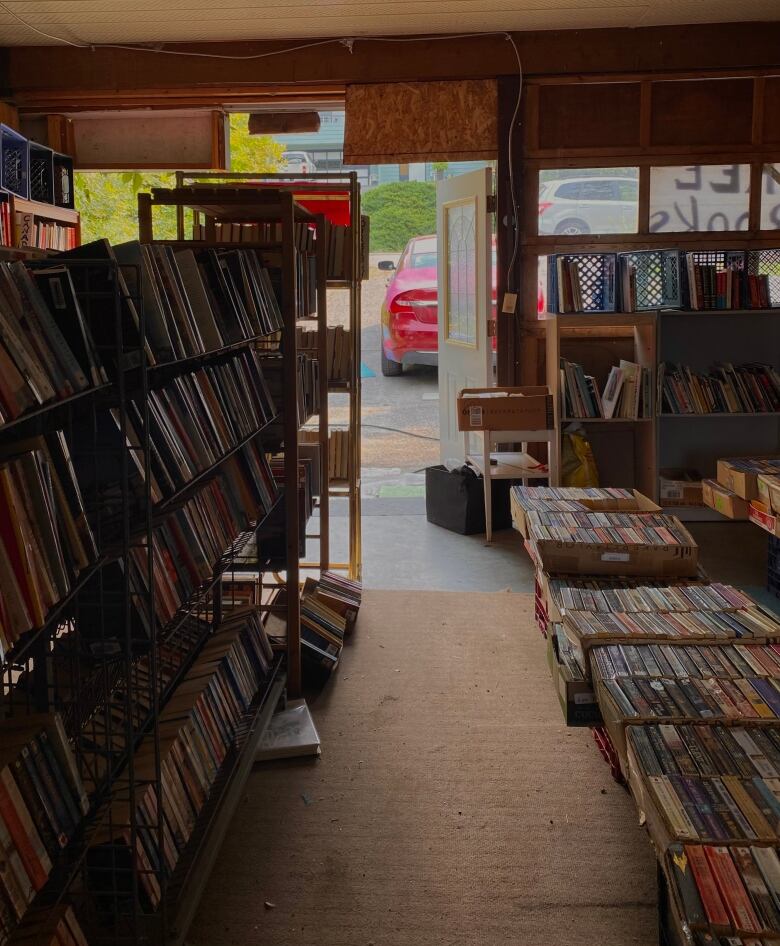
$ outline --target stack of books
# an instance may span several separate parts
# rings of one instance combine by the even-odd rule
[[[780,374],[772,365],[762,364],[735,365],[728,363],[716,365],[707,373],[695,371],[688,366],[663,363],[658,368],[659,411],[672,414],[753,413],[770,413],[780,411]]]
[[[327,327],[327,380],[348,381],[350,377],[350,369],[352,361],[351,352],[351,342],[349,329],[340,325]],[[296,331],[297,347],[299,351],[304,351],[315,357],[318,350],[318,330],[304,325],[298,325]]]
[[[527,487],[516,485],[510,490],[510,502],[514,528],[527,538],[528,534],[528,525],[527,514],[531,512],[575,512],[595,510],[604,511],[637,511],[640,507],[641,495],[631,490],[620,488],[578,487]],[[659,508],[648,502],[649,509],[656,510]]]
[[[138,867],[140,891],[154,910],[162,900],[159,878],[171,877],[189,841],[198,818],[213,789],[224,762],[228,761],[240,727],[248,716],[270,668],[273,655],[257,610],[233,611],[205,647],[160,716],[162,785],[166,805],[162,848],[158,844],[156,796],[152,786],[135,793],[137,833],[135,851],[130,854],[129,803],[121,798],[113,803],[110,822],[99,828],[91,838],[87,861],[97,876],[101,867],[132,858]],[[153,782],[156,761],[154,745],[142,745],[134,759],[136,782],[142,785],[145,777]]]
[[[215,233],[214,238],[216,242],[274,244],[282,243],[283,235],[283,225],[278,222],[246,223],[214,221]],[[311,253],[314,249],[314,230],[306,222],[297,222],[293,224],[295,246],[299,251]],[[206,224],[194,223],[192,232],[194,241],[204,241],[209,239]]]
[[[362,597],[362,587],[360,583],[325,570],[319,579],[308,578],[303,587],[301,599],[301,637],[304,656],[308,662],[330,673],[338,664],[346,635],[354,628]]]
[[[77,247],[77,227],[61,224],[56,222],[37,219],[34,214],[16,211],[16,245],[20,248],[34,248],[46,250],[65,251]]]
[[[771,942],[776,942],[780,923],[780,859],[777,847],[745,844],[732,846],[688,844],[672,844],[665,857],[666,873],[670,879],[675,904],[696,944],[727,944],[731,946],[767,946]]]
[[[564,397],[563,410],[565,418],[639,419],[652,417],[653,408],[652,377],[650,369],[629,361],[621,360],[619,366],[612,367],[602,393],[600,392],[595,377],[586,374],[580,364],[561,359],[561,389]]]
[[[317,583],[317,594],[332,608],[342,615],[346,619],[348,632],[353,628],[356,621],[362,600],[362,583],[348,578],[343,575],[328,571],[323,571]]]
[[[328,465],[330,481],[347,481],[349,474],[349,455],[350,435],[348,430],[332,429],[329,436],[329,460]]]
[[[98,553],[94,536],[86,517],[82,495],[76,479],[67,445],[61,431],[26,440],[24,452],[6,460],[0,468],[0,579],[2,583],[2,602],[0,606],[0,660],[4,659],[14,643],[24,632],[43,625],[49,610],[71,590],[80,572],[96,561]]]
[[[142,274],[141,287],[147,331],[158,364],[217,350],[240,341],[274,333],[282,328],[283,320],[270,274],[257,251],[208,248],[174,250],[165,245],[143,245],[134,241],[114,247],[119,263],[136,265]]]
[[[87,798],[70,745],[59,717],[52,714],[38,714],[4,720],[0,726],[5,756],[0,778],[0,925],[4,940],[24,916],[35,895],[45,884],[61,850],[66,847],[89,808]]]
[[[73,910],[69,905],[61,904],[55,906],[44,906],[39,910],[29,910],[23,921],[14,931],[8,940],[9,946],[20,946],[34,942],[39,946],[88,946],[86,936]]]

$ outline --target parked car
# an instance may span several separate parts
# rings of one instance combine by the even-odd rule
[[[545,182],[540,185],[538,210],[539,216],[538,233],[543,234],[572,235],[594,233],[627,233],[636,232],[638,207],[638,182],[636,178],[603,176],[560,179]]]
[[[388,285],[381,311],[381,368],[383,376],[394,377],[402,375],[404,365],[420,364],[438,366],[438,298],[437,275],[437,235],[426,235],[411,239],[407,244],[396,266],[391,260],[379,261],[380,270],[395,271]],[[494,239],[493,252],[493,308],[495,311],[495,284],[496,248]]]
[[[283,153],[281,157],[281,168],[284,173],[303,174],[315,173],[317,169],[316,165],[309,153],[302,151],[289,151]]]

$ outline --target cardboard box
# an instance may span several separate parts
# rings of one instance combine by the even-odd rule
[[[757,484],[759,499],[773,514],[780,514],[780,474],[759,474]]]
[[[780,515],[774,515],[768,507],[759,500],[754,500],[749,504],[748,511],[748,519],[755,524],[766,530],[771,535],[780,539]]]
[[[718,460],[717,469],[717,481],[743,499],[748,500],[759,498],[758,485],[758,475],[765,473],[780,472],[780,457],[774,456],[758,457],[726,458]],[[752,460],[754,468],[750,469]]]
[[[515,431],[550,430],[554,428],[553,400],[547,386],[524,386],[526,387],[474,388],[460,390],[457,401],[458,429],[462,431],[495,430]]]
[[[551,539],[539,539],[532,542],[536,558],[546,572],[553,574],[584,575],[606,575],[656,578],[671,577],[693,577],[697,575],[698,565],[698,546],[688,531],[679,521],[675,520],[675,527],[686,535],[686,544],[660,545],[567,542]]]
[[[644,512],[653,513],[662,512],[661,507],[643,494],[636,490],[632,490],[633,497],[629,499],[613,497],[606,497],[602,499],[587,499],[577,500],[584,510],[606,512]],[[513,526],[526,540],[529,536],[529,528],[527,520],[527,511],[516,499],[514,493],[510,491],[510,500]]]
[[[696,472],[679,469],[666,469],[660,471],[659,499],[661,507],[700,506],[704,505],[702,494],[702,477]]]
[[[600,725],[602,721],[601,712],[592,685],[589,681],[573,680],[567,667],[559,662],[554,633],[549,633],[547,640],[547,659],[556,693],[558,697],[566,724],[571,727],[588,727]]]
[[[714,480],[708,479],[702,482],[704,504],[730,519],[737,520],[748,520],[748,514],[749,502]]]

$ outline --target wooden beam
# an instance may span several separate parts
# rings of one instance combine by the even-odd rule
[[[517,67],[511,45],[500,35],[432,42],[424,40],[400,45],[356,40],[350,49],[338,42],[261,59],[218,59],[165,55],[151,50],[87,49],[62,46],[10,47],[3,50],[0,71],[5,94],[19,105],[57,111],[65,100],[72,106],[104,100],[104,107],[123,105],[128,101],[198,100],[202,104],[223,104],[233,97],[247,101],[270,86],[285,87],[300,85],[337,86],[353,82],[425,80],[515,74]],[[522,32],[514,34],[527,77],[574,77],[677,73],[697,76],[706,71],[731,74],[758,69],[777,73],[777,50],[780,45],[780,22],[712,24],[645,28]],[[171,44],[176,50],[244,57],[288,49],[299,44],[292,40],[281,42],[198,44]]]

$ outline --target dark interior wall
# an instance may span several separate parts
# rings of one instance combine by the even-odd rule
[[[439,42],[384,44],[357,40],[351,51],[340,42],[263,59],[210,59],[160,55],[153,52],[59,46],[7,47],[0,57],[0,83],[3,96],[20,104],[53,110],[82,105],[112,107],[128,104],[218,104],[255,98],[261,91],[294,85],[322,91],[354,82],[395,81],[510,75],[518,70],[511,45],[500,35]],[[527,76],[673,71],[732,70],[776,67],[780,45],[780,23],[736,23],[658,28],[514,33]],[[297,41],[180,45],[175,48],[244,56],[292,47]]]

